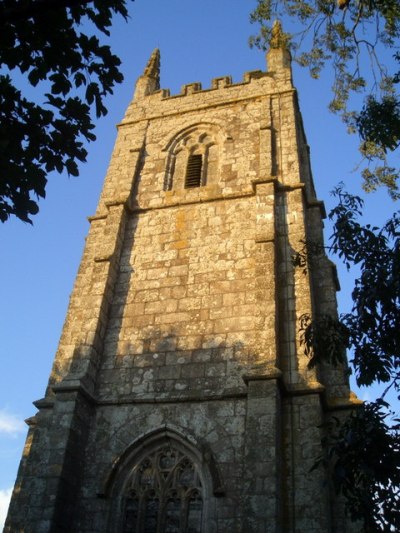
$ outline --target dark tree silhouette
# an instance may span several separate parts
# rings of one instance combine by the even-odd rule
[[[95,140],[93,117],[101,117],[107,113],[104,103],[104,97],[113,91],[115,84],[122,82],[123,77],[119,69],[120,61],[107,46],[100,42],[99,34],[109,35],[114,15],[121,15],[127,20],[128,14],[125,0],[0,0],[0,219],[3,223],[12,215],[31,224],[31,216],[38,212],[38,199],[44,198],[48,174],[53,171],[62,172],[66,170],[69,175],[78,176],[78,163],[86,160],[87,153],[83,142]],[[26,83],[35,87],[35,101],[30,100],[14,80],[22,77]]]

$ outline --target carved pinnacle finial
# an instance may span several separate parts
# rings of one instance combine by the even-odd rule
[[[157,47],[152,53],[143,73],[137,81],[136,86],[134,98],[139,99],[156,92],[160,89],[160,52]]]
[[[279,49],[277,48],[283,49],[287,49],[287,38],[282,29],[282,26],[279,20],[275,20],[271,31],[270,48]]]
[[[288,44],[288,35],[283,32],[281,24],[279,20],[275,20],[271,31],[270,46],[267,56],[268,72],[273,73],[275,79],[278,79],[292,83],[291,64],[291,56]]]
[[[143,76],[153,78],[159,81],[160,75],[160,51],[157,47],[152,53],[144,71]]]

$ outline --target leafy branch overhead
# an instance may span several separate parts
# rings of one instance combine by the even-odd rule
[[[317,462],[316,467],[322,463],[328,470],[332,469],[331,476],[336,489],[346,497],[348,511],[352,519],[363,525],[365,533],[388,533],[397,531],[400,524],[399,490],[400,482],[400,419],[394,419],[392,424],[388,424],[388,404],[381,399],[376,402],[366,403],[354,412],[342,423],[336,419],[332,420],[325,445],[328,454]]]
[[[308,315],[302,315],[300,322],[301,337],[305,352],[310,358],[310,368],[322,359],[336,365],[344,361],[344,349],[351,349],[353,356],[351,362],[354,367],[358,385],[370,385],[375,382],[388,383],[392,382],[400,391],[400,214],[396,212],[381,228],[361,223],[363,202],[359,197],[348,194],[341,185],[333,191],[340,202],[331,210],[329,217],[333,223],[333,232],[329,248],[330,252],[336,254],[345,264],[347,268],[358,267],[360,273],[352,293],[353,306],[351,312],[343,315],[339,319],[326,315],[312,318]],[[321,249],[307,243],[308,253],[303,248],[293,259],[293,265],[304,269],[318,267],[313,261],[321,255]]]
[[[343,320],[351,332],[350,340],[353,350],[357,380],[360,385],[369,385],[375,381],[387,383],[395,379],[396,387],[400,386],[398,373],[400,365],[400,213],[396,211],[382,228],[360,224],[362,213],[362,200],[345,192],[340,186],[335,192],[340,202],[330,213],[330,217],[334,223],[334,230],[332,238],[332,250],[344,260],[348,268],[353,264],[360,268],[360,276],[356,281],[352,296],[353,308],[351,313],[344,315]]]
[[[0,62],[2,69],[0,76],[0,220],[4,223],[12,214],[26,222],[31,222],[31,216],[38,212],[38,198],[44,198],[48,173],[54,171],[61,173],[66,170],[69,175],[78,176],[78,163],[86,160],[87,152],[84,146],[86,142],[95,140],[93,116],[100,117],[107,113],[104,103],[105,96],[112,93],[115,84],[122,82],[123,77],[119,69],[120,59],[112,53],[110,47],[101,43],[98,34],[109,35],[113,17],[117,14],[127,18],[126,0],[62,0],[57,2],[46,0],[0,0]],[[25,82],[36,89],[28,91],[37,95],[34,100],[27,97],[27,91],[19,88],[15,80],[22,76]]]
[[[329,470],[337,491],[345,495],[349,512],[354,520],[363,520],[365,531],[375,533],[397,531],[400,526],[400,427],[398,418],[388,424],[389,406],[384,399],[390,389],[400,394],[400,213],[396,212],[381,228],[361,223],[363,212],[363,202],[359,197],[350,195],[340,185],[334,192],[338,200],[337,206],[331,210],[329,216],[333,223],[330,251],[338,255],[348,268],[358,267],[359,273],[352,295],[352,310],[338,318],[327,315],[317,316],[302,315],[300,323],[301,342],[309,359],[309,368],[323,362],[341,366],[346,364],[345,349],[350,351],[358,385],[370,386],[374,383],[383,383],[386,387],[381,397],[374,402],[366,403],[342,423],[331,425],[327,434],[326,449],[327,455],[320,460]],[[304,247],[293,258],[293,266],[311,270],[318,267],[317,259],[321,256],[322,250],[306,242]]]
[[[381,63],[382,51],[397,49],[400,32],[400,3],[396,0],[329,0],[322,2],[318,0],[309,1],[289,0],[258,0],[258,4],[251,17],[252,21],[260,25],[259,34],[251,38],[251,44],[266,49],[271,38],[272,22],[275,18],[284,18],[288,28],[297,23],[295,31],[288,35],[296,61],[301,65],[309,68],[312,77],[318,78],[323,68],[329,64],[333,73],[332,98],[330,109],[341,114],[350,132],[358,132],[361,140],[360,150],[367,166],[362,173],[365,190],[371,191],[382,185],[386,186],[390,195],[395,199],[399,198],[399,170],[389,163],[388,154],[398,148],[400,139],[400,100],[398,85],[400,79],[399,54],[392,52],[393,60],[390,65]],[[362,109],[352,109],[352,93],[367,93]]]
[[[349,347],[349,331],[345,324],[335,317],[328,315],[322,315],[312,319],[310,315],[305,314],[300,317],[300,322],[301,342],[304,348],[304,353],[310,358],[308,367],[313,368],[324,362],[328,362],[334,366],[346,364],[346,351]]]

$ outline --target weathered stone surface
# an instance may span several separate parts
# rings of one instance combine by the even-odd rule
[[[181,521],[173,530],[159,524],[157,531],[186,531],[185,520],[194,520],[193,532],[296,533],[354,532],[324,483],[324,471],[310,469],[321,452],[321,426],[330,404],[351,409],[348,386],[343,370],[324,367],[310,371],[300,342],[299,319],[304,313],[336,312],[335,279],[331,263],[323,256],[316,270],[305,273],[293,267],[292,256],[307,237],[322,242],[322,205],[316,200],[300,113],[291,80],[290,53],[277,47],[267,54],[271,70],[246,73],[243,83],[233,84],[229,78],[217,78],[206,91],[198,83],[185,85],[180,96],[159,89],[159,52],[155,52],[137,84],[135,95],[121,124],[97,212],[91,219],[91,226],[45,398],[36,404],[39,410],[31,425],[5,531],[32,533],[59,531],[89,533],[136,531],[130,521],[146,522],[147,531],[156,531],[145,511],[148,502],[159,502],[159,519]],[[182,507],[174,516],[172,503]],[[179,485],[184,470],[189,477]]]

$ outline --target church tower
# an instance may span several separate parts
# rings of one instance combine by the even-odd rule
[[[203,90],[199,83],[186,84],[178,96],[159,88],[160,52],[155,50],[136,86],[134,97],[123,117],[96,214],[90,218],[91,225],[45,397],[35,402],[38,413],[28,420],[29,431],[5,529],[6,533],[328,533],[353,531],[330,490],[323,469],[311,469],[320,454],[324,420],[353,406],[344,368],[319,367],[310,369],[301,343],[300,318],[321,313],[336,316],[336,277],[334,267],[325,256],[318,257],[307,271],[294,266],[292,258],[305,240],[322,243],[324,205],[315,196],[307,145],[291,73],[291,60],[277,25],[267,58],[268,70],[247,72],[241,83],[232,83],[230,77],[213,78],[211,88]]]

